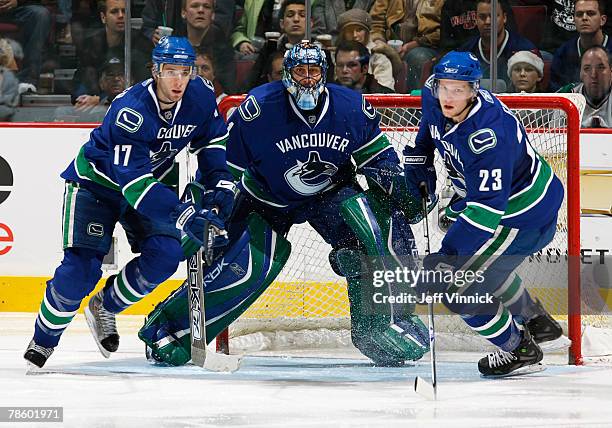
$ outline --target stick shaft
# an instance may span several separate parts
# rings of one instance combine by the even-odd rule
[[[435,342],[435,333],[434,314],[433,301],[428,301],[428,318],[430,353],[431,372],[433,391],[434,389],[434,399],[436,398],[437,392],[437,378],[436,365]],[[431,251],[427,205],[428,191],[426,182],[422,182],[419,186],[421,192],[422,208],[424,219],[424,233],[426,244],[426,255],[430,255]]]

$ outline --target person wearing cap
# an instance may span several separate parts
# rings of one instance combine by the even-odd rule
[[[441,11],[445,0],[376,0],[370,11],[372,19],[372,41],[377,45],[372,50],[376,52],[384,47],[388,40],[401,40],[403,44],[399,51],[399,55],[406,63],[408,68],[407,73],[406,86],[407,92],[421,88],[421,77],[423,66],[435,56],[440,42],[440,29]]]
[[[544,70],[544,63],[542,59],[530,51],[520,51],[512,55],[508,61],[508,76],[511,80],[511,84],[509,92],[523,92],[528,93],[541,92],[541,88],[537,88],[542,81]]]
[[[339,34],[339,17],[345,12],[351,9],[360,9],[368,12],[375,0],[317,0],[313,2],[312,10],[313,26],[312,31],[314,35],[328,34],[332,36],[332,41],[333,45],[337,45],[337,38]]]
[[[383,86],[391,89],[395,89],[395,80],[394,76],[399,74],[401,67],[401,60],[395,50],[387,44],[383,44],[375,51],[372,50],[377,46],[371,41],[370,34],[372,26],[372,20],[370,16],[366,11],[354,8],[342,13],[338,18],[338,28],[339,34],[337,39],[338,45],[345,41],[353,41],[363,44],[370,52],[368,73],[372,75]]]
[[[124,72],[124,60],[120,57],[110,57],[103,65],[100,70],[99,86],[101,91],[98,104],[92,105],[59,106],[55,111],[55,121],[60,122],[101,122],[114,98],[127,88]]]

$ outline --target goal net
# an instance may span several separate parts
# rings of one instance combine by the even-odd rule
[[[580,212],[578,151],[580,118],[584,105],[584,97],[574,94],[561,96],[540,95],[536,96],[513,95],[499,97],[521,120],[535,149],[546,159],[565,186],[566,194],[559,215],[557,231],[553,241],[538,255],[528,259],[519,267],[518,272],[530,293],[541,300],[543,304],[564,327],[565,332],[572,341],[570,360],[580,364],[582,358],[581,339],[583,327],[587,325],[595,328],[610,327],[612,318],[607,315],[600,293],[592,287],[581,289],[579,257],[580,251]],[[350,318],[346,281],[335,274],[329,266],[328,255],[331,249],[307,223],[293,226],[288,236],[293,248],[290,259],[276,280],[268,289],[230,328],[229,337],[237,337],[257,333],[273,347],[290,346],[299,341],[299,346],[312,347],[326,346],[331,341],[350,342]],[[422,114],[420,107],[420,97],[401,95],[372,95],[366,97],[381,115],[381,126],[400,155],[405,146],[413,144]],[[488,342],[472,333],[458,316],[450,315],[442,306],[436,306],[436,325],[439,347],[451,350],[466,350],[487,349]],[[439,248],[444,233],[437,225],[438,209],[444,208],[452,195],[443,162],[437,157],[435,162],[438,175],[437,190],[441,198],[439,204],[429,216],[432,252]],[[426,247],[421,222],[413,227],[418,249],[422,255]],[[243,98],[236,96],[225,98],[220,107],[224,115],[239,104]],[[417,307],[417,312],[424,315],[427,307]]]

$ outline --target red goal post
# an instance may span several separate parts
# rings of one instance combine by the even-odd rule
[[[581,339],[581,322],[580,249],[580,193],[579,146],[581,111],[585,101],[578,96],[545,95],[503,95],[497,97],[512,110],[527,112],[523,121],[528,133],[533,135],[555,133],[565,140],[564,163],[565,176],[562,180],[566,189],[566,195],[563,233],[567,233],[566,243],[568,256],[567,319],[568,335],[572,343],[569,353],[569,363],[574,364],[582,364]],[[382,114],[381,128],[388,133],[399,135],[403,133],[414,134],[418,126],[418,112],[421,106],[421,97],[396,94],[388,95],[366,95],[366,99]],[[219,104],[219,110],[225,117],[244,100],[246,96],[228,96]],[[228,347],[228,335],[227,330],[217,338],[217,349],[227,352]],[[548,118],[559,118],[559,114],[563,115],[564,119],[547,122]],[[533,123],[529,122],[530,115],[538,118]],[[396,149],[401,149],[399,145],[393,142]],[[550,112],[545,115],[538,112]]]

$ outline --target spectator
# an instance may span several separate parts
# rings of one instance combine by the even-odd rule
[[[343,41],[336,47],[335,59],[336,83],[360,92],[364,94],[383,93],[393,93],[393,90],[380,84],[372,74],[368,73],[370,58],[370,52],[364,45],[356,41]]]
[[[15,75],[11,70],[15,62],[13,55],[11,46],[6,39],[0,39],[0,121],[10,121],[15,112],[19,99],[19,82]]]
[[[440,53],[443,54],[451,50],[456,50],[469,39],[479,34],[477,29],[476,20],[476,12],[477,0],[447,0],[443,5],[441,14],[440,43]],[[516,30],[513,13],[508,0],[502,0],[498,3],[502,6],[507,18],[507,28],[513,31]]]
[[[215,0],[183,0],[183,8],[181,15],[186,24],[184,33],[177,32],[176,35],[187,37],[194,48],[206,48],[210,49],[215,62],[214,66],[218,73],[219,80],[224,90],[230,93],[235,93],[236,69],[234,58],[234,51],[228,41],[224,33],[218,26],[213,23]]]
[[[110,57],[100,68],[99,86],[103,95],[98,100],[98,104],[88,104],[78,103],[74,106],[62,106],[57,108],[55,113],[56,121],[61,122],[102,122],[108,108],[115,97],[125,90],[127,86],[124,73],[124,62],[121,57]]]
[[[507,63],[508,59],[515,53],[519,51],[530,51],[539,56],[539,51],[532,42],[511,30],[506,28],[507,16],[503,9],[498,2],[497,15],[497,44],[498,54],[497,59],[498,70],[496,78],[504,82],[506,87],[498,86],[497,90],[504,93],[510,85],[510,80],[508,76]],[[474,54],[479,60],[483,73],[483,79],[492,79],[490,72],[490,64],[489,60],[490,56],[492,23],[491,14],[491,2],[496,0],[477,0],[476,23],[478,29],[479,35],[472,38],[458,49],[461,51],[468,51]],[[480,83],[487,87],[487,81]]]
[[[48,9],[40,4],[38,0],[25,0],[18,2],[18,0],[3,0],[0,4],[0,22],[7,22],[14,23],[20,28],[22,36],[22,41],[24,48],[24,60],[18,75],[19,81],[25,84],[29,84],[35,90],[38,83],[44,51],[44,47],[49,36],[49,32],[51,27],[51,15]]]
[[[582,56],[581,61],[580,75],[581,83],[574,87],[572,91],[584,95],[586,99],[586,104],[581,123],[582,127],[589,128],[612,128],[612,104],[610,100],[610,95],[612,87],[612,54],[601,46],[594,46],[585,50]]]
[[[103,0],[98,3],[99,17],[104,27],[93,31],[85,38],[82,49],[77,50],[77,56],[79,60],[79,64],[73,79],[72,103],[79,108],[92,107],[98,105],[103,98],[107,96],[102,90],[99,85],[101,68],[110,57],[123,57],[124,53],[125,19],[125,0]],[[132,50],[132,72],[136,80],[143,80],[149,72],[144,66],[147,62],[139,51]]]
[[[277,81],[282,79],[282,75],[284,55],[284,51],[276,51],[271,55],[267,64],[269,65],[266,70],[266,75],[268,83],[269,82]]]
[[[264,41],[265,32],[272,31],[275,27],[273,16],[274,0],[245,0],[244,5],[244,12],[231,35],[231,43],[234,48],[238,50],[244,55],[252,55],[258,52],[262,48],[253,44],[254,37],[257,37]],[[283,16],[282,12],[290,5],[304,5],[304,1],[285,0],[281,8],[281,17]],[[287,33],[294,31],[299,31],[299,18],[296,22],[283,30]],[[294,13],[300,13],[291,8],[290,16],[286,18],[292,18]],[[304,15],[302,21],[305,17],[305,8],[301,8]],[[305,29],[301,29],[301,34],[305,34]],[[292,42],[295,43],[300,40]]]
[[[394,76],[399,74],[402,64],[398,52],[384,42],[376,46],[370,39],[370,32],[372,24],[370,15],[366,11],[359,9],[351,9],[338,16],[338,29],[339,33],[338,42],[349,41],[355,41],[360,43],[365,46],[370,51],[369,60],[369,68],[368,72],[372,74],[380,84],[394,90],[395,86],[395,80]],[[373,52],[374,47],[378,46],[377,52]]]
[[[348,10],[353,9],[360,9],[368,12],[375,0],[314,0],[312,8],[313,26],[312,30],[314,35],[329,34],[333,36],[333,46],[338,43],[337,39],[339,32],[339,17]]]
[[[511,81],[511,86],[509,92],[522,92],[526,93],[543,92],[539,85],[543,81],[544,63],[542,59],[530,51],[518,51],[508,59],[508,76]]]
[[[440,40],[440,30],[441,10],[444,0],[376,0],[370,12],[372,19],[372,32],[371,37],[376,46],[370,50],[377,53],[390,40],[394,39],[403,41],[399,54],[408,65],[406,86],[408,91],[420,88],[421,73],[424,65],[436,55]]]
[[[593,46],[600,45],[610,52],[612,51],[612,43],[607,34],[603,33],[602,28],[607,21],[607,17],[604,13],[604,0],[576,0],[574,16],[578,35],[566,42],[555,52],[551,68],[551,81],[550,86],[551,90],[555,91],[568,84],[579,81],[580,77],[581,63],[581,56],[587,49]]]
[[[216,77],[214,56],[211,49],[199,47],[196,51],[196,58],[195,63],[198,75],[208,80],[213,84],[215,92],[217,105],[224,98],[228,96],[224,91],[223,87]]]

